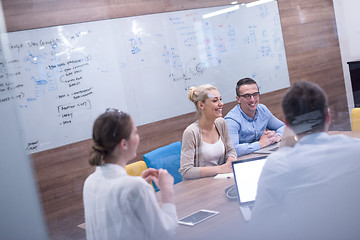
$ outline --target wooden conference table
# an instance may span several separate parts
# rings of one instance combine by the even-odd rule
[[[246,224],[239,207],[238,201],[230,200],[225,196],[225,189],[235,183],[233,178],[227,179],[215,179],[212,177],[184,181],[174,185],[176,206],[179,219],[198,210],[203,209],[214,210],[219,212],[219,214],[211,218],[192,227],[190,226],[179,225],[177,233],[177,239],[195,240],[204,239],[240,239],[242,230],[243,230]],[[345,134],[354,137],[360,137],[360,132],[343,132],[338,131],[334,132],[329,132],[329,134]],[[238,159],[246,159],[263,155],[264,154],[251,154],[239,157]],[[155,195],[161,204],[159,191]]]
[[[214,179],[214,177],[207,177],[205,178],[184,181],[174,185],[175,197],[175,202],[179,219],[188,215],[198,210],[203,209],[218,211],[220,213],[211,218],[192,227],[190,226],[179,225],[176,239],[196,240],[203,239],[238,239],[241,234],[241,231],[246,223],[240,210],[238,200],[231,200],[226,197],[225,193],[225,189],[235,183],[234,178],[224,179]],[[238,159],[246,159],[261,156],[265,154],[251,154],[239,157]],[[156,196],[159,202],[161,203],[160,193],[157,191]]]

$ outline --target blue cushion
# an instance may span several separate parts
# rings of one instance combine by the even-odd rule
[[[161,147],[143,155],[143,158],[148,168],[161,169],[159,168],[166,169],[174,178],[174,184],[182,181],[182,177],[179,171],[180,166],[181,142],[176,142],[171,144]],[[154,184],[155,191],[159,191],[158,187]]]

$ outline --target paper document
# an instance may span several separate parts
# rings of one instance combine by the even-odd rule
[[[216,179],[223,179],[234,178],[234,176],[232,172],[223,174],[218,174],[213,178]]]

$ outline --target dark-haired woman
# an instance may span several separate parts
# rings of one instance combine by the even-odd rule
[[[177,215],[174,203],[173,182],[173,177],[165,170],[146,169],[140,177],[128,176],[125,170],[126,164],[136,156],[136,152],[139,142],[139,137],[136,126],[129,115],[118,111],[112,110],[104,113],[97,118],[93,127],[93,145],[89,161],[91,165],[96,166],[96,170],[85,181],[83,193],[87,240],[98,239],[104,240],[109,239],[170,239],[175,236],[177,225]],[[154,181],[161,191],[162,207],[157,202],[152,186],[148,183]]]

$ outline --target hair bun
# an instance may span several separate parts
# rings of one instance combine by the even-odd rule
[[[195,101],[196,97],[196,91],[197,87],[195,86],[193,86],[189,88],[188,93],[188,99],[193,102]]]
[[[103,155],[106,154],[107,154],[107,150],[104,148],[96,144],[97,145],[92,146],[92,147],[94,151],[99,153]]]

